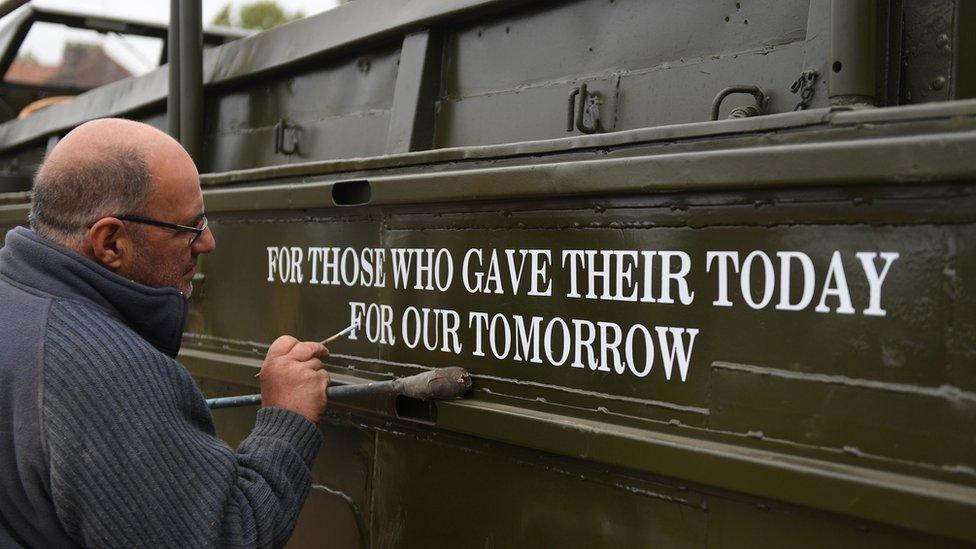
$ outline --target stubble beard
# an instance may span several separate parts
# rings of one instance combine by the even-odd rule
[[[137,242],[132,271],[126,277],[136,282],[154,288],[164,288],[169,287],[179,290],[189,300],[193,290],[192,281],[187,281],[184,286],[183,279],[187,269],[184,265],[173,262],[167,262],[146,252],[148,246],[142,242]]]

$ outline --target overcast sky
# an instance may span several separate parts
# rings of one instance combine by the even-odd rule
[[[35,2],[47,6],[84,10],[119,17],[130,17],[153,20],[162,22],[168,20],[170,0],[35,0]],[[289,12],[300,10],[307,15],[317,13],[333,7],[339,3],[335,0],[275,0]],[[203,18],[205,23],[213,19],[217,12],[228,3],[238,6],[251,3],[255,0],[203,0],[202,4]]]
[[[108,36],[90,32],[67,29],[59,25],[45,25],[35,24],[23,46],[42,64],[59,64],[64,45],[67,40],[91,43],[101,43],[106,52],[132,72],[140,75],[155,67],[161,51],[161,42],[152,38]],[[35,4],[48,7],[83,11],[120,18],[128,18],[168,23],[170,0],[34,0]],[[333,8],[338,4],[338,0],[276,0],[288,13],[299,11],[308,16]],[[255,0],[202,0],[203,19],[205,27],[225,5],[230,4],[237,7],[251,3]]]

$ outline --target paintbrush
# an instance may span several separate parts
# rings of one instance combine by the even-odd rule
[[[354,331],[359,328],[359,320],[357,319],[351,324],[347,327],[333,335],[319,342],[323,345],[333,342],[341,337]],[[253,377],[259,377],[261,373],[260,371]]]

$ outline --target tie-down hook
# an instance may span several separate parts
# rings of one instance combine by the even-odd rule
[[[736,107],[729,118],[740,118],[764,114],[769,102],[769,98],[762,89],[757,86],[751,85],[737,85],[728,87],[720,91],[713,100],[711,107],[711,120],[717,120],[719,115],[721,104],[725,97],[732,94],[739,93],[744,93],[753,95],[755,102],[755,106],[740,107]]]
[[[596,98],[597,94],[589,94],[587,88],[587,84],[584,83],[570,92],[568,100],[567,129],[568,133],[574,130],[574,126],[581,132],[587,134],[592,134],[597,132],[599,123],[597,111],[591,111],[592,125],[587,126],[584,120],[584,114],[587,102],[592,98]]]

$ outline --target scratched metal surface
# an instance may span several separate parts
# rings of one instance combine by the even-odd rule
[[[355,513],[360,513],[361,522],[372,529],[372,547],[547,547],[557,545],[573,547],[640,547],[661,545],[684,547],[754,546],[760,542],[772,546],[822,547],[826,541],[837,547],[887,547],[954,546],[952,542],[830,516],[805,509],[613,467],[602,466],[479,439],[434,432],[403,423],[378,422],[369,416],[338,414],[325,427],[326,435],[336,444],[324,448],[330,467],[317,469],[311,501],[292,541],[293,546],[320,546],[324,538],[340,547],[357,547]],[[361,492],[363,484],[387,487],[369,496]],[[244,432],[249,424],[241,420],[239,431]],[[347,504],[344,495],[353,499],[355,506]],[[225,427],[231,422],[218,416]]]
[[[828,2],[716,2],[706,8],[685,3],[599,0],[521,3],[492,0],[389,4],[360,0],[333,12],[210,50],[205,57],[207,111],[203,184],[218,251],[203,259],[181,357],[209,396],[251,393],[265,347],[282,332],[317,340],[349,323],[349,301],[495,313],[699,329],[685,381],[675,366],[667,380],[660,355],[647,376],[471,355],[473,334],[463,330],[461,354],[347,340],[334,346],[329,368],[340,383],[385,379],[434,366],[463,365],[476,376],[471,400],[424,407],[382,398],[334,404],[322,426],[328,440],[313,468],[313,489],[290,546],[455,547],[833,546],[940,547],[976,542],[976,411],[974,259],[976,106],[966,101],[849,112],[827,109],[827,82],[819,80],[809,111],[794,113],[789,84],[802,70],[829,66]],[[457,262],[469,248],[628,250],[680,250],[690,254],[695,301],[687,306],[565,298],[569,274],[555,270],[555,296],[469,294],[459,282],[446,292],[267,283],[266,246],[420,247],[451,250]],[[972,49],[963,48],[973,11],[956,2],[929,1],[888,4],[880,102],[892,105],[968,97]],[[24,121],[0,124],[0,191],[23,191],[47,141],[90,117],[122,114],[164,127],[165,70],[104,87]],[[817,296],[804,311],[775,310],[779,287],[761,311],[745,306],[740,285],[731,285],[732,308],[713,307],[718,289],[704,262],[708,250],[761,251],[803,251],[812,259]],[[757,83],[772,91],[771,117],[705,122],[714,92],[733,83]],[[565,132],[567,91],[583,81],[600,94],[601,135]],[[835,250],[850,284],[854,315],[813,311]],[[871,289],[855,253],[898,251],[883,287],[884,316],[864,315]],[[403,37],[429,32],[438,62],[421,74],[439,89],[432,99],[399,86],[420,70]],[[253,409],[216,412],[220,435],[235,445],[253,425]],[[331,197],[337,182],[370,181],[370,205],[338,208]],[[29,197],[23,192],[0,193],[0,227],[24,223]],[[283,119],[300,127],[298,154],[275,152],[273,127]],[[386,134],[433,128],[405,146]],[[933,80],[944,72],[949,82],[935,91]],[[756,272],[750,290],[763,288]]]
[[[716,82],[755,84],[771,90],[794,78],[803,61],[809,11],[821,8],[808,2],[770,2],[716,3],[708,12],[680,2],[657,3],[651,10],[642,2],[571,2],[528,10],[487,21],[479,20],[452,30],[446,41],[444,81],[437,122],[437,147],[476,145],[565,136],[566,90],[585,82],[597,96],[601,129],[608,131],[690,122],[708,116],[707,108],[717,91]],[[769,112],[789,112],[797,100],[790,93],[774,93]],[[516,113],[521,121],[517,125],[498,123],[499,113]],[[733,106],[744,102],[741,95],[730,98],[722,111],[722,119]],[[559,29],[558,39],[549,29]]]
[[[325,428],[331,442],[316,464],[316,487],[295,538],[296,547],[330,535],[353,547],[364,538],[376,547],[456,545],[459,532],[420,517],[448,513],[460,505],[488,519],[455,527],[490,545],[548,545],[582,540],[586,546],[639,546],[665,539],[684,546],[752,544],[758,539],[823,544],[883,546],[950,543],[941,536],[970,538],[964,518],[972,509],[973,325],[971,276],[974,186],[966,182],[939,181],[950,162],[927,168],[931,182],[806,188],[756,180],[759,190],[685,190],[648,194],[598,194],[599,187],[613,182],[577,181],[594,189],[589,196],[537,196],[485,201],[333,208],[325,190],[294,210],[274,204],[237,211],[256,188],[209,188],[206,193],[219,251],[204,259],[182,359],[210,395],[253,392],[253,372],[268,342],[283,331],[314,339],[345,324],[350,300],[481,310],[692,326],[702,330],[686,382],[665,379],[659,367],[640,380],[605,372],[467,357],[350,342],[336,349],[329,366],[338,377],[370,380],[416,372],[419,366],[463,364],[474,372],[478,388],[468,403],[438,405],[434,429],[380,398],[335,407]],[[709,308],[715,287],[688,279],[701,294],[693,307],[576,300],[474,296],[455,290],[443,294],[267,284],[264,248],[280,244],[314,245],[536,248],[681,249],[700,260],[702,249],[804,250],[822,273],[829,251],[841,250],[858,310],[864,308],[865,284],[849,254],[860,249],[895,250],[903,254],[886,285],[886,317],[823,315],[812,312]],[[971,116],[886,124],[880,112],[869,128],[837,124],[769,137],[759,130],[718,146],[697,136],[674,143],[689,150],[719,151],[768,147],[770,162],[788,166],[789,143],[849,141],[854,133],[877,149],[903,132],[944,136],[942,144],[919,150],[929,159],[972,131]],[[220,433],[233,443],[249,431],[253,411],[219,412]],[[454,174],[457,189],[483,174],[490,159],[473,159]],[[24,194],[6,194],[3,215],[23,215]],[[650,159],[666,153],[652,143],[620,153]],[[820,177],[854,172],[855,166],[826,166]],[[564,167],[588,164],[587,153],[578,151]],[[504,184],[514,190],[533,179],[525,174]],[[908,111],[891,111],[892,120],[913,120]],[[425,491],[428,479],[452,488]],[[328,180],[346,180],[350,174],[321,174]],[[555,494],[562,505],[543,504]],[[553,282],[565,289],[565,273]]]
[[[665,380],[660,364],[644,379],[604,372],[348,341],[333,349],[332,371],[362,380],[414,373],[420,367],[463,364],[475,373],[477,391],[465,404],[438,404],[434,431],[398,410],[387,400],[344,405],[333,418],[335,428],[366,428],[372,456],[354,477],[371,486],[369,494],[349,494],[362,514],[374,546],[447,546],[457,541],[441,523],[417,517],[452,510],[454,497],[488,521],[462,525],[479,542],[543,546],[583,539],[586,546],[641,546],[663,538],[685,546],[750,544],[767,535],[781,543],[837,543],[841,545],[952,544],[943,537],[970,538],[964,517],[972,512],[974,436],[972,294],[965,280],[972,267],[973,186],[950,175],[963,150],[951,144],[972,132],[972,118],[957,112],[941,118],[918,108],[872,115],[870,126],[840,117],[826,125],[785,127],[770,135],[760,129],[715,141],[692,134],[659,145],[652,141],[609,150],[553,151],[569,184],[589,191],[580,196],[541,194],[532,199],[520,190],[548,172],[516,171],[495,179],[500,202],[462,200],[465,189],[491,180],[493,167],[547,165],[552,159],[478,158],[449,165],[452,186],[427,189],[429,204],[409,204],[409,188],[440,176],[414,167],[320,173],[309,170],[298,187],[272,169],[250,173],[255,185],[234,189],[225,177],[215,177],[206,190],[221,255],[204,259],[205,274],[184,360],[203,378],[254,383],[238,372],[246,355],[254,366],[268,340],[283,330],[312,338],[335,331],[348,321],[348,301],[381,302],[401,309],[407,305],[698,327],[701,331],[687,381]],[[852,255],[861,249],[902,253],[885,291],[886,317],[713,307],[715,292],[699,266],[689,280],[700,294],[692,307],[470,294],[457,287],[445,293],[267,284],[265,247],[284,243],[296,246],[444,247],[458,253],[470,248],[681,249],[701,261],[703,249],[803,250],[822,274],[833,251],[841,251],[858,314],[865,308],[866,284]],[[837,144],[836,158],[854,143],[878,150],[910,134],[923,158],[949,157],[915,176],[935,183],[910,183],[893,158],[868,170],[899,185],[838,184],[828,187],[781,183],[796,165],[791,144]],[[673,191],[634,195],[610,180],[572,180],[573,175],[599,173],[583,167],[606,156],[652,161],[675,151],[715,154],[709,162],[676,172]],[[752,173],[751,187],[721,190],[688,183],[739,150],[765,150],[772,171],[745,165],[722,173],[727,181]],[[327,208],[330,182],[371,179],[378,206]],[[855,177],[859,167],[845,162],[824,166],[810,182]],[[540,528],[535,518],[548,495],[563,493],[561,510],[543,514],[554,527]],[[465,487],[418,497],[429,478],[451,478]],[[636,507],[643,517],[666,517],[679,508],[677,523],[619,518]],[[348,478],[342,475],[320,481],[326,487]],[[660,169],[654,177],[667,182],[672,175]],[[515,455],[536,467],[514,466]],[[610,508],[618,520],[598,518]],[[769,528],[771,514],[784,529]],[[564,272],[553,283],[566,289]]]
[[[384,50],[366,52],[350,60],[293,74],[284,79],[272,81],[255,81],[226,92],[207,110],[211,127],[206,130],[206,144],[202,163],[206,171],[220,172],[229,170],[321,159],[374,156],[383,154],[398,60],[397,51]],[[274,125],[283,119],[302,126],[297,154],[285,155],[263,145],[274,139]]]
[[[540,175],[518,172],[499,185],[513,196],[500,202],[459,200],[451,194],[489,175],[491,165],[533,165],[521,159],[477,160],[452,165],[454,186],[439,190],[452,203],[408,204],[376,187],[379,206],[329,208],[328,186],[316,187],[316,175],[305,175],[310,194],[288,194],[289,180],[256,180],[273,186],[229,188],[218,179],[206,191],[219,249],[206,259],[184,358],[213,394],[245,393],[244,386],[222,387],[213,379],[253,385],[250,375],[268,341],[282,331],[314,339],[346,325],[350,301],[552,316],[696,327],[701,330],[686,382],[666,380],[659,363],[645,379],[598,371],[348,341],[333,348],[332,371],[356,380],[414,373],[418,367],[465,365],[475,374],[477,391],[467,403],[437,405],[435,431],[381,398],[340,407],[327,429],[366,429],[356,446],[357,473],[323,472],[323,488],[358,479],[348,493],[362,519],[347,505],[344,532],[365,523],[374,546],[447,546],[457,540],[439,523],[417,517],[450,510],[456,497],[493,526],[464,524],[475,539],[503,546],[518,542],[539,546],[585,539],[586,546],[639,546],[664,538],[686,546],[751,544],[773,514],[783,523],[783,545],[802,531],[806,542],[877,546],[950,543],[941,536],[970,538],[964,517],[972,512],[974,436],[973,316],[971,287],[974,186],[944,173],[963,150],[950,144],[973,131],[972,117],[910,117],[917,109],[874,115],[870,127],[840,123],[767,135],[761,130],[718,143],[693,137],[658,148],[653,142],[608,153],[650,160],[676,149],[724,154],[764,147],[782,177],[791,171],[791,143],[862,143],[877,151],[908,132],[925,159],[949,150],[946,163],[928,166],[924,183],[834,185],[830,187],[776,184],[777,174],[751,168],[754,189],[722,190],[688,184],[673,192],[599,194],[614,181],[577,181],[590,195],[525,197],[519,190]],[[460,253],[470,248],[684,249],[699,262],[689,281],[699,294],[691,307],[578,299],[472,295],[457,286],[445,293],[267,283],[266,248],[266,246],[441,247]],[[841,251],[856,313],[844,315],[743,308],[738,288],[731,291],[739,306],[725,310],[710,307],[717,291],[701,268],[703,250],[804,250],[821,276],[833,251]],[[860,250],[897,251],[902,254],[885,283],[885,317],[863,316],[868,288],[853,253]],[[540,481],[571,510],[543,514],[555,526],[541,529],[535,519],[550,491],[535,487],[530,498],[514,499]],[[380,182],[398,170],[380,169],[318,175],[327,182],[363,177]],[[569,176],[595,159],[581,152],[553,153]],[[428,478],[451,478],[465,487],[417,497]],[[855,165],[824,166],[818,177],[835,179],[857,172]],[[667,517],[678,508],[677,522],[636,521],[620,516],[635,508],[644,516]],[[322,489],[315,498],[331,514],[340,499]],[[420,184],[438,174],[419,174],[396,184]],[[564,271],[553,282],[564,291],[569,282]],[[220,419],[246,430],[248,419]],[[302,533],[325,520],[305,519]],[[466,350],[474,346],[470,332],[461,341]],[[598,518],[610,508],[618,520]],[[923,135],[943,136],[923,146]]]
[[[973,186],[949,187],[910,186],[897,190],[853,189],[838,193],[788,191],[721,195],[515,202],[506,205],[368,209],[357,214],[308,210],[289,220],[287,214],[214,215],[214,230],[221,248],[204,262],[205,281],[200,296],[202,325],[192,330],[216,339],[198,341],[203,348],[217,343],[233,347],[241,341],[268,342],[280,332],[313,339],[341,328],[349,319],[348,301],[384,303],[400,312],[407,306],[587,319],[699,328],[687,381],[666,380],[659,363],[646,378],[599,371],[441,352],[348,341],[336,346],[331,361],[335,370],[361,376],[414,373],[417,367],[464,365],[476,375],[475,402],[506,407],[515,415],[542,413],[550,426],[586,419],[605,425],[608,437],[627,436],[617,426],[732,446],[736,452],[764,451],[773,459],[814,459],[812,475],[826,477],[834,466],[889,473],[895,500],[899,482],[920,482],[923,489],[948,490],[946,498],[971,498],[976,440],[970,428],[976,419],[976,382],[972,370],[974,314],[972,290],[965,282],[973,268]],[[265,247],[278,246],[427,247],[451,249],[458,258],[468,248],[678,249],[700,260],[707,249],[759,250],[802,250],[812,257],[817,272],[823,273],[833,250],[841,251],[857,310],[865,308],[868,288],[857,276],[856,250],[898,251],[901,256],[885,285],[885,317],[797,312],[736,308],[721,310],[707,305],[717,297],[700,264],[689,282],[699,293],[693,307],[471,294],[456,286],[445,293],[267,284]],[[571,442],[534,424],[512,425],[499,419],[450,426],[478,436],[597,462],[628,465],[640,471],[705,484],[737,458],[706,472],[683,469],[680,460],[655,460],[654,444],[595,452],[584,430]],[[837,511],[852,503],[841,493],[830,496],[834,504],[792,493],[789,481],[726,479],[724,486]],[[383,482],[371,497],[402,498],[401,490]],[[395,545],[410,541],[409,531],[374,535]],[[475,345],[471,332],[462,333],[460,344],[469,351]],[[564,272],[553,281],[564,292],[568,281]],[[891,217],[915,220],[891,225]],[[760,199],[764,217],[754,215]],[[643,228],[626,228],[638,218]]]

